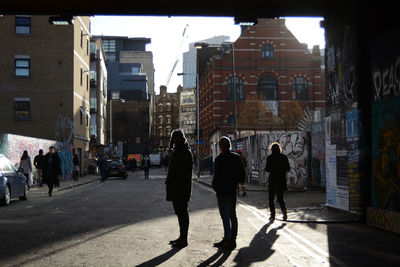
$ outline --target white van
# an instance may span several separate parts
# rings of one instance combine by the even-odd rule
[[[159,154],[151,154],[149,155],[150,161],[150,165],[153,166],[157,166],[161,167],[161,155]]]

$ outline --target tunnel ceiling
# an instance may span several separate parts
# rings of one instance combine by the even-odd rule
[[[339,12],[357,0],[350,0],[346,1],[342,0],[333,1],[319,0],[251,0],[243,1],[221,0],[205,0],[201,1],[179,0],[155,0],[139,1],[115,0],[106,2],[91,0],[81,1],[73,0],[65,1],[43,0],[21,0],[17,1],[7,0],[0,5],[0,14],[60,14],[83,15],[150,15],[187,16],[213,16],[250,17],[268,17],[291,16],[324,16],[328,14]]]

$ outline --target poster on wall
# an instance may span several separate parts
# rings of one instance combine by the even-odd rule
[[[371,124],[371,161],[372,170],[371,193],[371,206],[380,209],[396,212],[400,212],[400,49],[400,42],[399,38],[392,38],[400,35],[400,28],[396,28],[383,34],[372,41],[370,47],[372,91]]]

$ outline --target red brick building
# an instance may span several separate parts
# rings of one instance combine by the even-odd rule
[[[241,36],[233,43],[234,49],[234,68],[236,78],[233,82],[233,67],[232,44],[223,45],[217,48],[211,46],[198,50],[200,83],[199,99],[200,111],[200,126],[206,144],[217,141],[221,135],[228,135],[234,132],[235,121],[234,94],[233,87],[236,87],[236,123],[239,136],[243,136],[247,130],[255,131],[296,128],[297,118],[292,118],[296,112],[302,112],[307,107],[312,111],[318,112],[325,107],[325,79],[319,47],[315,46],[311,53],[308,49],[306,44],[301,44],[285,25],[285,19],[259,19],[256,25],[243,28]],[[208,153],[206,145],[204,153]],[[214,54],[210,60],[209,54]],[[256,112],[261,115],[254,116]],[[211,53],[210,49],[215,49]]]
[[[175,93],[167,93],[167,86],[160,86],[160,94],[155,96],[155,109],[154,116],[155,114],[154,123],[155,131],[154,140],[154,147],[160,151],[164,151],[169,149],[170,137],[171,132],[179,127],[179,118],[180,96],[182,89],[180,85]]]

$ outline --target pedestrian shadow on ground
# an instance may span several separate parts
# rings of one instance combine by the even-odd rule
[[[231,253],[231,251],[225,251],[221,249],[218,249],[218,251],[216,253],[206,260],[196,267],[214,266],[221,266],[229,257]],[[215,261],[217,261],[213,264],[211,264]],[[219,259],[218,260],[218,261],[215,260]]]
[[[241,248],[233,261],[236,262],[236,266],[251,266],[255,262],[263,262],[268,258],[275,252],[272,248],[272,246],[278,238],[279,236],[277,233],[277,231],[284,228],[287,224],[283,224],[280,226],[272,229],[267,233],[268,228],[274,223],[271,221],[263,226],[259,231],[254,237],[248,247]]]
[[[148,261],[142,263],[138,265],[135,266],[137,267],[148,267],[157,266],[161,264],[166,261],[172,257],[182,249],[180,248],[171,248],[171,249],[163,254],[156,257]]]

